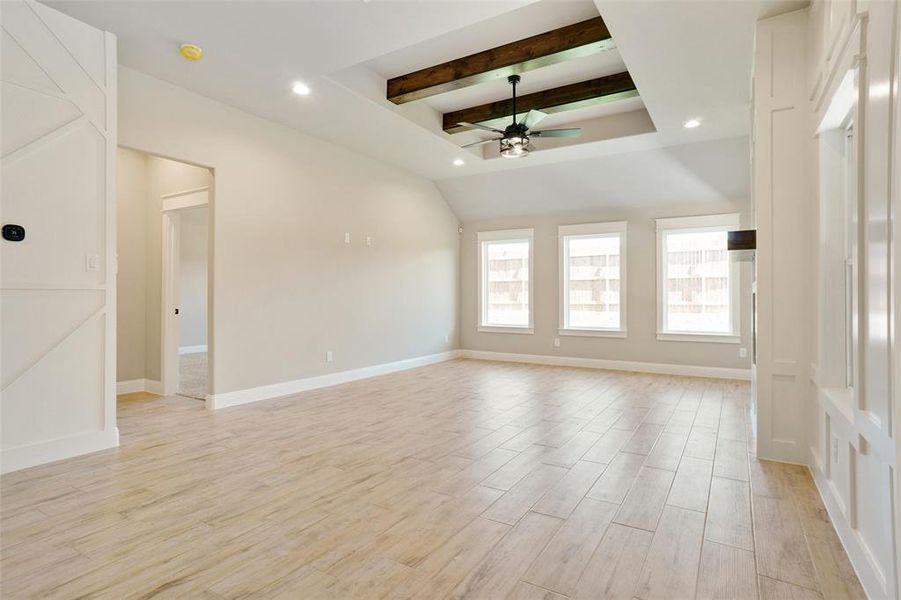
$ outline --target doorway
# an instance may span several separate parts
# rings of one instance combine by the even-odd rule
[[[161,356],[163,367],[163,392],[167,395],[173,393],[205,401],[208,390],[207,380],[208,366],[208,258],[209,188],[202,188],[169,195],[162,199],[163,239],[163,287]]]
[[[179,394],[203,401],[209,392],[211,343],[208,339],[211,301],[209,292],[213,173],[210,169],[121,147],[118,152],[118,216],[117,249],[118,253],[117,316],[117,394],[140,392],[159,395]]]

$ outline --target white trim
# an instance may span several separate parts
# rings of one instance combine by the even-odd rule
[[[817,129],[817,135],[832,129],[842,128],[849,116],[854,114],[859,94],[857,80],[859,73],[856,63],[848,69],[839,84]]]
[[[209,200],[209,192],[205,191],[194,192],[189,194],[166,199],[162,199],[162,205],[161,212],[203,207],[207,207]]]
[[[558,335],[568,335],[592,337],[626,337],[627,301],[627,221],[594,223],[558,226]],[[592,237],[611,237],[616,235],[619,240],[619,287],[620,307],[619,316],[620,328],[613,329],[573,328],[568,322],[568,305],[566,292],[569,275],[569,249],[566,241],[571,238]]]
[[[469,359],[521,363],[601,369],[684,376],[740,380],[751,380],[751,369],[730,368],[643,362],[558,356],[507,353],[487,351],[469,350],[461,350],[461,357]]]
[[[658,232],[667,230],[678,229],[694,229],[699,230],[708,229],[714,229],[718,230],[724,227],[740,227],[740,213],[725,213],[721,214],[681,217],[665,218],[660,218],[656,219],[656,229]]]
[[[161,341],[160,346],[161,382],[164,396],[177,393],[179,382],[178,355],[178,320],[174,312],[178,305],[179,293],[178,289],[179,275],[180,215],[179,211],[162,211],[161,292]]]
[[[730,331],[724,334],[701,332],[668,331],[664,309],[665,273],[664,238],[667,233],[675,231],[685,233],[711,231],[721,231],[740,227],[740,213],[727,213],[723,214],[656,219],[656,267],[657,341],[676,341],[740,343],[741,329],[741,272],[739,263],[733,260],[729,261]]]
[[[534,273],[534,229],[521,229],[482,231],[477,233],[477,258],[478,262],[477,271],[478,278],[477,283],[477,322],[479,331],[501,333],[533,333],[534,327],[534,290],[535,286]],[[528,325],[524,327],[485,323],[484,319],[486,298],[485,293],[485,279],[487,275],[485,267],[487,259],[483,250],[485,242],[494,242],[497,241],[527,241],[529,249],[528,260],[529,273],[528,278]]]
[[[187,196],[193,195],[202,192],[209,193],[209,186],[203,186],[201,187],[195,188],[174,192],[163,194],[160,196],[163,200]]]
[[[31,467],[74,457],[85,454],[116,447],[119,443],[119,431],[116,426],[108,430],[95,431],[44,441],[29,445],[5,449],[0,454],[0,472],[7,473]]]
[[[563,336],[588,337],[627,338],[627,331],[624,329],[620,330],[604,329],[590,329],[568,328],[558,328],[558,335]]]
[[[627,221],[618,221],[616,222],[588,223],[584,224],[562,225],[558,226],[558,236],[570,236],[593,235],[615,233],[625,233],[627,230]]]
[[[143,392],[145,388],[145,379],[136,379],[134,380],[120,381],[116,383],[116,395],[119,395],[132,393]]]
[[[678,332],[659,332],[656,336],[657,341],[701,342],[699,343],[718,343],[737,344],[741,343],[741,337],[737,335],[727,334],[710,334]]]
[[[294,395],[305,391],[337,385],[354,381],[451,360],[460,357],[460,351],[454,350],[445,352],[371,366],[279,383],[223,393],[207,395],[206,406],[211,411],[233,406]]]
[[[184,346],[180,346],[178,349],[178,355],[197,353],[202,353],[207,352],[207,344],[202,345]]]
[[[501,333],[524,334],[533,334],[535,330],[531,327],[505,326],[478,326],[477,331],[481,333]]]
[[[488,231],[481,231],[477,232],[477,238],[478,242],[487,241],[528,239],[532,240],[534,233],[534,229],[530,228],[525,228],[521,229],[496,230]]]
[[[116,395],[141,392],[145,392],[162,395],[162,386],[160,381],[145,379],[130,380],[122,381],[116,383]]]
[[[888,588],[886,575],[880,570],[878,561],[873,559],[872,555],[862,537],[849,523],[842,510],[843,503],[839,495],[834,492],[835,487],[828,478],[823,468],[815,453],[811,451],[811,465],[805,465],[811,473],[817,491],[821,498],[843,548],[848,556],[851,565],[868,597],[875,598],[887,597]],[[824,493],[827,489],[830,493]]]

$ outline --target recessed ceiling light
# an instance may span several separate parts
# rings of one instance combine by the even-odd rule
[[[308,85],[302,82],[298,81],[293,83],[292,88],[293,93],[300,95],[308,95],[311,91]]]
[[[464,160],[460,158],[456,158],[453,162],[453,165],[456,166],[462,166],[465,164]]]
[[[698,127],[701,123],[700,119],[694,118],[686,121],[683,126],[689,129]]]
[[[179,51],[182,56],[186,59],[190,61],[195,61],[200,60],[203,56],[203,50],[199,46],[192,44],[186,43],[181,45]]]

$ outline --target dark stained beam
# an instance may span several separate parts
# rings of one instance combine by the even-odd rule
[[[612,75],[528,94],[517,98],[517,114],[523,116],[530,110],[534,109],[551,114],[637,96],[638,91],[628,71]],[[495,126],[508,123],[494,122],[512,119],[512,99],[508,99],[443,114],[443,130],[448,133],[458,133],[467,129],[457,124],[461,122],[477,123]]]
[[[575,58],[591,55],[612,47],[613,43],[609,32],[601,16],[592,19],[567,26],[397,77],[387,80],[387,98],[395,104],[400,104],[499,78],[528,71]]]

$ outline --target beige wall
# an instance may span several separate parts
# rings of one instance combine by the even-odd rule
[[[210,335],[213,352],[212,393],[222,393],[437,353],[457,347],[459,252],[458,221],[431,182],[380,162],[251,115],[126,68],[119,69],[119,139],[123,145],[215,168],[212,239],[213,310]],[[325,359],[327,350],[334,351],[334,361],[328,364]],[[344,244],[345,232],[351,233],[351,244]]]
[[[118,151],[117,196],[117,250],[118,260],[117,295],[117,381],[126,381],[145,378],[146,292],[146,206],[148,190],[147,169],[147,155],[120,147]]]
[[[207,186],[211,183],[209,170],[124,148],[118,148],[117,205],[118,214],[117,233],[118,272],[117,287],[117,382],[141,379],[160,380],[161,265],[162,261],[161,238],[161,195]]]
[[[207,315],[208,209],[204,207],[182,211],[179,216],[180,235],[179,240],[179,306],[180,314],[178,322],[179,332],[179,347],[205,346],[207,342]]]
[[[612,209],[566,215],[496,219],[465,224],[461,252],[461,328],[462,348],[497,352],[731,368],[750,368],[750,358],[739,358],[739,347],[747,348],[750,356],[750,292],[751,272],[749,262],[742,265],[741,345],[716,343],[656,341],[656,218],[737,212],[743,213],[743,222],[747,220],[747,201],[724,201],[720,203],[692,207],[648,209],[644,210]],[[627,335],[625,339],[589,337],[557,336],[559,291],[557,225],[627,220]],[[477,233],[482,230],[534,228],[534,334],[477,332],[478,259]],[[553,346],[556,337],[560,337],[560,347]]]

